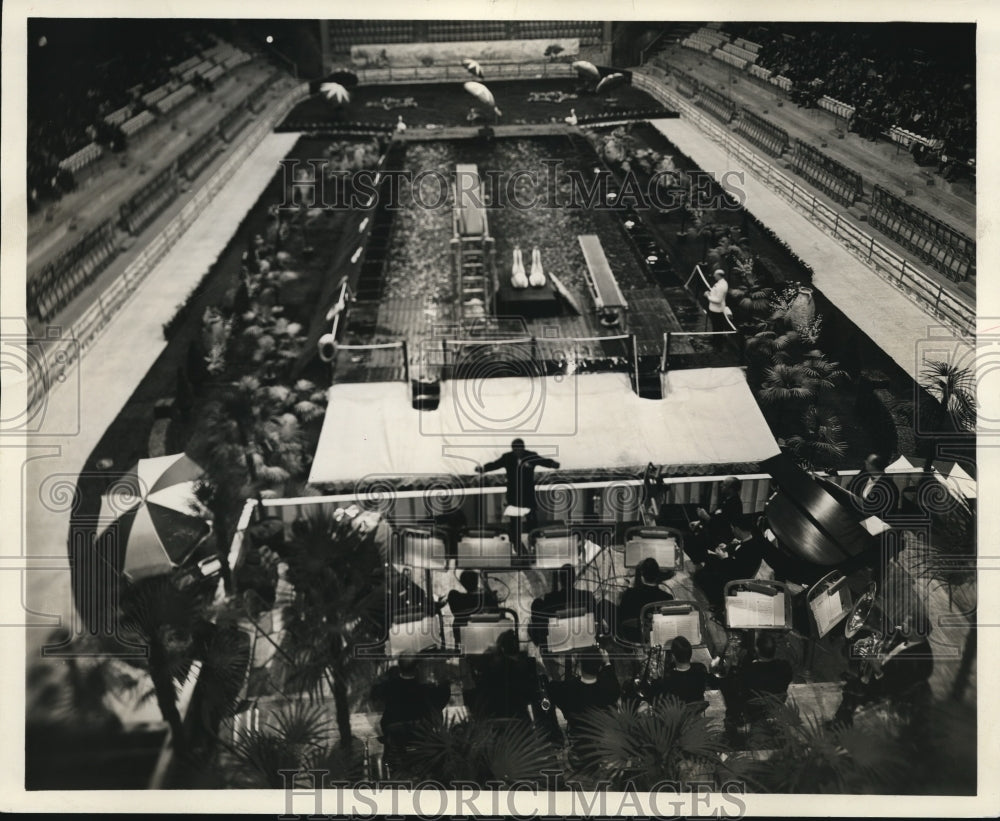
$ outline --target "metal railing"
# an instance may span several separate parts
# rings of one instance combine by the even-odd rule
[[[379,83],[468,81],[476,79],[463,67],[454,65],[437,66],[364,68],[354,70],[361,85]],[[554,62],[538,63],[488,63],[479,61],[484,74],[489,79],[515,79],[562,78],[576,76],[576,72],[569,63]]]
[[[910,299],[960,335],[966,337],[975,335],[975,307],[972,302],[952,292],[918,269],[915,265],[856,226],[809,191],[743,144],[669,88],[648,67],[633,72],[633,84],[662,103],[673,107],[733,157],[738,160],[763,183],[791,204],[804,216],[834,238],[888,282],[904,292]]]

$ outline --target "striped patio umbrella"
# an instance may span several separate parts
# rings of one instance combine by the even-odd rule
[[[195,549],[211,532],[208,513],[196,499],[195,488],[203,473],[202,469],[184,453],[139,460],[135,466],[109,487],[102,500],[98,538],[115,538],[119,547],[119,556],[124,556],[122,572],[132,580],[168,573],[187,559]]]
[[[336,104],[347,104],[350,100],[350,94],[344,86],[338,83],[327,82],[320,85],[320,92],[330,101]]]
[[[479,63],[472,59],[464,59],[462,62],[463,67],[471,74],[476,77],[481,79],[484,75],[481,67]]]
[[[619,72],[615,72],[604,77],[598,84],[595,92],[602,93],[625,84],[626,80],[625,75]]]

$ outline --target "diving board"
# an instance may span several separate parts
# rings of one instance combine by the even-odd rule
[[[598,236],[594,235],[579,235],[578,239],[586,261],[592,293],[602,324],[609,327],[624,327],[628,305],[611,269]]]

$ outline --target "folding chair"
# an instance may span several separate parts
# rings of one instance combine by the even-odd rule
[[[683,549],[684,537],[680,530],[668,527],[656,527],[638,526],[629,528],[625,535],[625,553],[624,562],[627,569],[632,570],[639,566],[644,559],[650,557],[656,559],[661,568],[672,568],[678,571],[683,570]]]
[[[728,582],[724,589],[724,599],[726,610],[726,625],[732,629],[749,629],[791,631],[792,627],[792,612],[791,595],[787,585],[782,582],[770,580],[743,579]]]

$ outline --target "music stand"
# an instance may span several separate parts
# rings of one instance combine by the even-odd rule
[[[675,601],[649,603],[642,608],[640,619],[643,626],[644,646],[647,650],[657,647],[668,649],[674,638],[684,636],[692,645],[692,661],[702,662],[707,668],[711,661],[711,656],[706,643],[707,630],[704,611],[696,601],[685,600]]]
[[[646,558],[651,557],[655,559],[661,568],[673,568],[678,571],[683,570],[683,536],[679,530],[667,527],[657,527],[640,526],[629,528],[626,532],[624,563],[627,569],[633,570]]]
[[[456,564],[457,568],[486,569],[507,569],[511,567],[512,559],[511,544],[507,533],[497,528],[486,527],[467,531],[458,542]]]
[[[578,567],[580,560],[580,546],[583,538],[578,534],[573,533],[569,528],[561,526],[549,526],[534,529],[531,533],[531,541],[534,545],[534,567],[542,569],[558,569],[567,564]]]
[[[724,594],[727,627],[734,629],[747,629],[788,631],[792,629],[792,597],[786,584],[782,582],[769,580],[744,579],[731,581],[725,585]]]
[[[595,615],[587,609],[576,609],[557,611],[548,619],[546,643],[547,652],[553,654],[569,653],[582,649],[588,649],[597,646]]]
[[[850,613],[854,603],[851,591],[847,583],[847,579],[840,571],[834,570],[814,584],[807,593],[806,600],[817,631],[818,638],[823,638]]]
[[[459,628],[459,641],[463,655],[480,655],[486,653],[495,646],[500,635],[510,630],[518,631],[517,613],[505,608],[495,612],[476,614],[470,617],[469,622]]]
[[[394,623],[389,626],[388,635],[385,646],[386,654],[391,657],[397,657],[403,655],[417,655],[429,649],[441,647],[439,624],[434,616],[428,615],[416,619]]]
[[[435,534],[431,528],[406,527],[399,531],[399,562],[404,565],[427,570],[444,570],[447,562],[447,553],[444,540]]]

